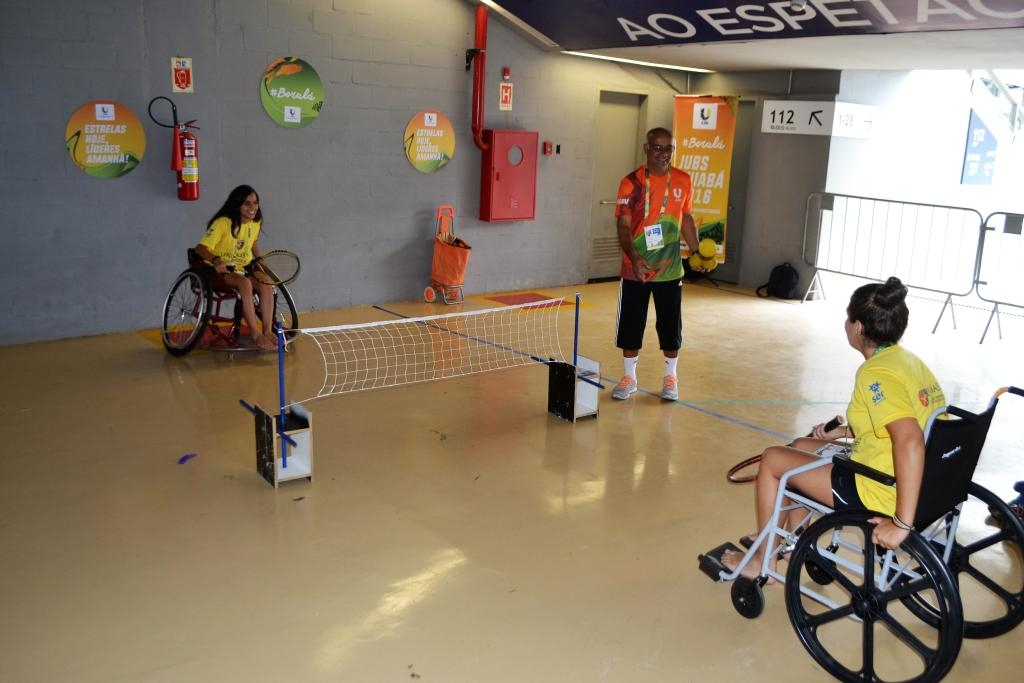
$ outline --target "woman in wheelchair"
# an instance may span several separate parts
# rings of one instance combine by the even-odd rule
[[[790,481],[804,494],[838,510],[846,508],[861,508],[885,513],[873,519],[873,542],[891,550],[899,547],[913,527],[921,485],[925,450],[924,427],[931,412],[947,403],[943,391],[930,369],[915,355],[898,344],[908,325],[909,312],[905,301],[908,290],[896,276],[884,282],[865,285],[854,291],[847,308],[846,333],[848,343],[866,359],[857,370],[851,399],[847,409],[848,423],[825,432],[823,423],[815,426],[810,436],[798,439],[788,446],[771,446],[763,452],[756,482],[756,510],[758,529],[763,529],[770,519],[783,473],[817,459],[816,450],[843,438],[854,438],[849,458],[894,476],[899,482],[898,490],[829,464],[797,475]],[[722,565],[734,572],[745,555],[727,550],[722,557]],[[756,579],[763,559],[760,555],[747,564],[742,573]]]
[[[260,302],[274,302],[273,286],[260,281],[248,275],[246,269],[260,254],[258,242],[262,225],[262,215],[258,193],[249,185],[240,185],[232,190],[222,206],[208,222],[206,232],[194,249],[197,255],[212,266],[215,272],[211,282],[214,288],[236,290],[239,296],[244,320],[249,329],[253,344],[261,350],[272,351],[276,349],[277,343],[273,327],[273,305],[260,306],[258,318],[253,295],[257,295]]]

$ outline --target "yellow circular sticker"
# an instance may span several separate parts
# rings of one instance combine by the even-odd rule
[[[97,100],[82,105],[74,112],[68,121],[65,134],[67,150],[73,162],[86,174],[99,178],[115,178],[127,174],[141,163],[145,150],[145,132],[137,116],[126,105],[110,100]]]
[[[455,135],[451,122],[441,112],[431,111],[422,111],[412,118],[406,128],[404,138],[404,147],[407,158],[414,168],[421,173],[432,173],[447,165],[453,159],[456,144]]]

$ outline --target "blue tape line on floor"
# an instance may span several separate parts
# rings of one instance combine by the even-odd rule
[[[792,440],[794,437],[776,432],[772,430],[765,428],[707,409],[686,401],[676,400],[675,403],[682,406],[731,423],[763,433],[767,434],[787,442]],[[638,392],[646,394],[650,396],[660,397],[660,392],[653,392],[638,388]],[[614,378],[602,376],[602,380],[613,384],[617,382]]]

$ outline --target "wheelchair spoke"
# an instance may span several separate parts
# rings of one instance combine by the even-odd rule
[[[887,601],[890,599],[900,599],[909,597],[929,588],[933,585],[932,582],[924,578],[902,581],[884,594]]]
[[[852,603],[816,614],[807,614],[805,617],[805,622],[810,628],[815,629],[821,626],[836,622],[840,620],[854,615],[854,609]]]
[[[992,594],[998,597],[1008,606],[1021,603],[1021,593],[1012,593],[999,584],[977,568],[970,564],[969,560],[956,572],[956,577],[959,585],[959,574],[962,573],[968,575],[986,589]]]
[[[879,621],[883,624],[904,643],[923,659],[927,660],[936,654],[937,650],[923,643],[920,639],[904,626],[894,619],[888,611],[884,611],[880,616]]]
[[[971,555],[985,549],[1012,538],[1005,530],[1001,530],[973,543],[962,545],[958,543],[955,546],[954,552],[961,552],[967,555]]]
[[[836,565],[830,564],[826,570],[834,579],[848,594],[852,594],[863,588],[863,584],[855,584],[851,579],[848,573],[840,571]]]
[[[874,669],[874,619],[864,619],[862,622],[862,672],[864,680],[873,681],[877,679]]]

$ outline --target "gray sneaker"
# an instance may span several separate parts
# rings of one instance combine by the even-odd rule
[[[678,400],[678,391],[677,378],[673,375],[666,375],[663,380],[663,386],[661,394],[661,398],[665,400],[669,400],[673,401]]]
[[[637,391],[637,382],[631,376],[625,375],[612,391],[612,399],[625,399]]]

